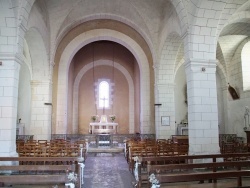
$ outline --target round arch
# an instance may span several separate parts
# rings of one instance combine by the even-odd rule
[[[31,1],[26,0],[22,0],[20,4],[21,5],[18,11],[18,20],[17,27],[18,25],[17,36],[17,45],[20,47],[16,49],[20,50],[17,52],[21,54],[22,54],[24,40],[24,36],[27,30],[28,20],[30,13],[32,7],[35,2],[35,0],[29,0]]]
[[[73,88],[73,124],[72,122],[73,128],[73,133],[76,134],[78,129],[78,102],[79,86],[81,78],[82,78],[87,71],[93,68],[93,62],[84,66],[79,72],[75,79],[74,85]],[[120,71],[125,77],[128,83],[129,89],[129,133],[133,133],[134,131],[134,120],[133,115],[135,110],[134,109],[134,85],[133,80],[128,71],[122,66],[118,63],[114,62],[114,67]],[[97,60],[99,61],[95,61],[95,67],[98,66],[104,65],[109,66],[113,66],[113,62],[112,61],[104,60]]]
[[[26,32],[25,37],[25,39],[28,45],[31,59],[31,63],[33,79],[36,80],[46,79],[46,76],[48,76],[49,70],[48,54],[47,54],[45,46],[44,41],[39,31],[35,28],[31,28]],[[40,71],[43,70],[45,71]]]
[[[185,7],[185,6],[182,0],[171,0],[171,2],[175,8],[176,12],[178,12],[181,14],[177,14],[178,17],[180,21],[181,25],[181,33],[183,37],[188,31],[189,27],[188,16],[186,11],[182,11],[187,9]]]
[[[250,65],[249,61],[250,55],[249,56],[250,46],[250,41],[249,41],[245,43],[242,49],[241,55],[242,71],[243,90],[244,91],[249,91],[250,89],[250,79],[249,75],[250,71]]]
[[[146,55],[141,47],[131,38],[120,32],[108,29],[97,29],[88,31],[79,35],[72,40],[68,44],[63,51],[59,61],[58,74],[57,102],[56,107],[56,134],[63,134],[67,132],[67,99],[68,79],[68,72],[70,63],[77,51],[81,49],[84,46],[92,42],[102,40],[106,40],[115,42],[120,44],[124,46],[133,54],[139,65],[140,73],[141,76],[140,81],[140,90],[141,110],[140,115],[141,125],[141,133],[148,133],[150,129],[151,118],[150,114],[151,110],[150,103],[150,76],[149,63]]]
[[[153,44],[148,35],[145,31],[141,29],[138,25],[127,19],[121,16],[113,14],[104,13],[102,14],[103,13],[99,14],[99,18],[98,19],[104,20],[106,19],[118,21],[124,24],[129,26],[137,31],[142,37],[146,42],[152,54],[153,62],[157,61],[156,60],[156,54],[154,51],[154,49]],[[56,49],[62,40],[68,32],[79,25],[83,24],[85,22],[92,21],[96,20],[96,17],[93,15],[88,15],[80,19],[79,17],[79,19],[63,28],[62,29],[62,30],[58,35],[57,43],[55,47],[57,47],[54,49]]]

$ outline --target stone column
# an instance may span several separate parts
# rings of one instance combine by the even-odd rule
[[[52,128],[51,130],[52,123],[51,125],[52,109],[52,105],[51,100],[52,96],[51,93],[52,85],[50,81],[32,81],[31,84],[32,91],[32,95],[31,120],[30,132],[29,134],[35,135],[35,139],[40,140],[38,139],[46,140],[50,139],[51,133]]]
[[[19,56],[5,55],[0,57],[0,94],[0,146],[1,144],[0,151],[0,156],[17,156],[16,149],[16,134],[17,114],[17,105],[18,91],[19,73],[21,61]]]
[[[224,86],[223,89],[223,107],[224,123],[222,130],[221,128],[222,132],[220,133],[225,134],[227,132],[231,132],[228,130],[228,126],[225,125],[229,125],[228,111],[228,86]]]
[[[163,84],[159,84],[157,85],[159,94],[159,103],[162,105],[158,107],[158,120],[157,135],[158,137],[156,138],[163,139],[169,138],[172,136],[170,135],[175,135],[175,113],[174,94],[174,84],[172,83],[167,83]],[[166,117],[169,118],[169,125],[162,124],[162,117]]]
[[[161,124],[161,122],[160,109],[162,104],[160,103],[159,96],[159,91],[158,84],[155,83],[154,87],[155,95],[155,132],[157,140],[159,137],[159,128]]]
[[[170,75],[168,79],[163,76],[165,72],[171,72],[171,70],[165,70],[165,68],[163,72],[159,65],[154,65],[153,67],[156,75],[155,80],[156,80],[155,87],[155,124],[156,138],[161,139],[171,138],[171,135],[175,135],[175,113],[174,94],[174,88],[175,84],[172,81],[171,77]],[[162,125],[162,117],[167,117],[165,116],[169,117],[170,123],[169,121],[169,125]],[[161,73],[158,72],[161,71]]]
[[[189,138],[189,154],[193,155],[202,154],[209,154],[220,153],[219,144],[218,120],[217,99],[216,76],[216,60],[204,60],[190,59],[186,64],[185,68],[187,76],[188,108],[188,116]]]

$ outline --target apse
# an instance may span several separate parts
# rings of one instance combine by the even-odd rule
[[[131,120],[135,120],[133,126],[135,130],[139,129],[135,125],[139,125],[139,112],[140,100],[134,100],[139,94],[140,83],[137,78],[140,76],[138,64],[130,51],[123,46],[117,43],[103,40],[91,43],[83,47],[76,53],[69,67],[68,78],[68,130],[72,133],[86,134],[90,133],[90,129],[89,125],[93,120],[90,118],[94,116],[99,117],[98,121],[101,121],[100,117],[107,117],[106,121],[111,122],[110,116],[115,116],[115,122],[118,123],[117,132],[121,134],[125,134],[130,132]],[[106,90],[101,89],[100,84],[104,83],[106,84]],[[104,95],[105,91],[108,94]]]

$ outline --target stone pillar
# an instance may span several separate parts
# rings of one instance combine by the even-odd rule
[[[150,88],[150,84],[145,80],[141,80],[141,92],[140,99],[141,103],[140,112],[140,130],[141,134],[150,134],[154,131],[152,125],[153,122],[152,119],[151,115],[154,115],[150,113],[151,111],[150,93],[150,92],[149,88]],[[149,91],[149,92],[142,92],[144,91]],[[145,89],[142,89],[143,88]]]
[[[51,130],[52,123],[51,125],[52,109],[51,97],[52,98],[51,92],[52,86],[50,81],[32,81],[31,84],[32,91],[32,95],[31,120],[30,132],[29,134],[35,135],[35,139],[40,140],[46,140],[50,139],[51,133],[52,128]]]
[[[68,77],[63,73],[58,73],[58,83],[57,96],[56,115],[56,119],[54,127],[54,134],[66,134],[67,132],[67,115],[68,117],[67,108],[67,102],[68,94],[67,89],[68,91],[67,79]],[[58,70],[60,71],[58,72],[64,72],[62,71]]]
[[[156,84],[154,85],[155,97],[155,132],[157,140],[159,137],[159,128],[161,124],[161,122],[160,109],[162,104],[160,103],[159,96],[159,91],[158,84]]]
[[[10,55],[6,55],[5,57],[1,56],[0,59],[1,64],[0,67],[0,143],[1,147],[0,148],[0,156],[17,156],[16,149],[16,135],[17,113],[17,105],[18,91],[19,73],[21,61],[19,57]]]
[[[156,138],[163,139],[169,138],[172,136],[170,135],[175,135],[175,113],[174,94],[174,84],[172,83],[167,83],[163,84],[159,84],[157,85],[159,94],[159,103],[162,105],[158,107],[158,120],[157,135],[158,137]],[[167,117],[169,120],[169,125],[162,124],[162,119],[163,117]]]
[[[223,110],[224,116],[224,128],[222,134],[225,134],[227,132],[231,132],[228,130],[228,126],[225,125],[229,125],[228,110],[228,86],[224,86],[226,87],[223,87],[223,104],[224,110],[223,108],[224,112]]]
[[[175,113],[174,94],[174,88],[175,84],[173,83],[173,79],[169,79],[172,77],[165,78],[164,75],[167,71],[171,73],[173,71],[166,69],[164,69],[158,65],[154,65],[153,67],[156,75],[155,80],[156,80],[155,87],[155,126],[156,138],[161,139],[171,138],[171,135],[175,135]],[[169,121],[169,125],[162,125],[162,117],[169,117],[170,123]]]
[[[218,120],[217,99],[216,76],[216,60],[204,60],[190,59],[186,64],[185,71],[186,69],[187,81],[188,103],[188,116],[189,138],[189,154],[193,155],[202,154],[209,154],[220,153],[219,144]]]

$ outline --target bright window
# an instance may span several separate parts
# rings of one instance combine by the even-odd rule
[[[101,81],[98,88],[99,98],[98,96],[99,100],[99,108],[109,108],[110,104],[109,89],[110,91],[109,83],[106,81]]]
[[[242,71],[243,85],[243,89],[244,91],[249,90],[250,90],[250,42],[247,42],[244,46],[242,50],[241,56],[242,64]]]

